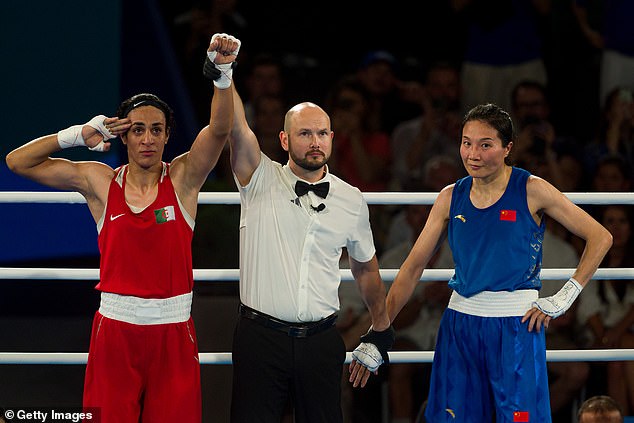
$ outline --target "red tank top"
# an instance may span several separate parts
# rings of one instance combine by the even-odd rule
[[[108,197],[103,224],[98,236],[98,243],[100,251],[100,281],[95,288],[101,291],[147,298],[166,298],[191,292],[193,287],[193,277],[191,247],[193,231],[181,211],[169,174],[169,165],[163,163],[163,172],[159,181],[157,199],[140,213],[134,213],[126,203],[124,193],[126,181],[127,165],[119,168],[109,187]]]

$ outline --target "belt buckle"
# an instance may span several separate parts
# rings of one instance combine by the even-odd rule
[[[309,328],[307,327],[302,327],[292,326],[288,328],[288,335],[292,337],[301,338],[307,337]]]

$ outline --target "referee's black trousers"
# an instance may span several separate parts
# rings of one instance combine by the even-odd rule
[[[255,321],[240,316],[234,334],[232,353],[233,371],[233,382],[231,412],[231,423],[279,423],[283,417],[289,398],[293,406],[295,423],[341,423],[343,419],[341,404],[341,389],[342,373],[346,355],[345,346],[339,332],[334,325],[324,331],[305,337],[294,337],[273,328],[266,327]]]

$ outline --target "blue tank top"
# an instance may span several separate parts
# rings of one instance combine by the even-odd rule
[[[452,195],[448,228],[448,238],[455,264],[455,273],[449,282],[449,286],[464,297],[469,297],[482,291],[512,291],[520,289],[541,289],[540,275],[542,259],[542,245],[545,227],[545,216],[538,227],[528,209],[526,185],[530,173],[525,170],[513,167],[509,182],[503,195],[495,204],[483,209],[475,208],[470,199],[470,191],[472,184],[472,177],[468,176],[457,181],[454,187]]]

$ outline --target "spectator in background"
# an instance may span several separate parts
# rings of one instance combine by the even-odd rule
[[[513,88],[511,92],[511,115],[517,128],[517,140],[518,144],[514,153],[517,156],[521,156],[524,151],[532,149],[538,149],[545,150],[543,145],[539,147],[534,144],[544,143],[545,129],[551,128],[539,128],[540,123],[546,124],[551,127],[549,120],[551,112],[545,85],[535,80],[530,79],[526,79],[518,82]],[[554,128],[550,130],[554,133]]]
[[[445,186],[455,182],[465,175],[464,168],[461,164],[457,164],[453,157],[445,155],[438,155],[427,161],[421,179],[409,181],[407,185],[403,187],[405,191],[412,192],[420,192],[426,189],[436,193],[440,192]],[[386,249],[390,249],[401,243],[411,240],[415,233],[412,233],[412,226],[407,224],[407,213],[405,207],[400,207],[390,219],[387,233],[384,245]]]
[[[252,121],[253,130],[260,144],[260,148],[268,157],[277,162],[284,163],[289,159],[287,155],[280,145],[279,134],[283,127],[285,114],[288,109],[285,99],[279,95],[271,94],[263,94],[254,100]]]
[[[517,83],[511,92],[512,116],[517,129],[517,138],[511,155],[516,165],[528,171],[549,181],[562,192],[576,192],[581,186],[583,174],[582,163],[578,155],[578,142],[573,138],[559,135],[551,121],[551,109],[546,87],[541,83],[531,79],[525,79]],[[574,244],[579,250],[583,250],[583,241],[564,228],[558,221],[550,220],[548,227],[551,234],[556,234],[566,242]]]
[[[400,66],[395,56],[389,52],[384,50],[370,51],[364,56],[356,73],[356,77],[371,95],[370,108],[374,117],[379,123],[379,130],[391,134],[397,124],[404,120],[414,117],[418,112],[418,106],[411,103],[405,99],[403,89],[406,87],[400,79],[398,73]]]
[[[238,9],[238,0],[200,0],[192,2],[193,4],[185,10],[176,13],[171,24],[178,28],[176,40],[179,46],[183,47],[182,52],[187,59],[192,64],[191,71],[197,70],[199,75],[202,64],[197,58],[201,50],[205,50],[208,43],[210,28],[219,33],[226,33],[238,30],[244,32],[247,26],[247,22],[244,16]]]
[[[578,314],[581,323],[587,326],[588,346],[592,348],[634,348],[634,285],[631,280],[592,280],[580,295]],[[632,233],[633,225],[631,206],[621,205],[608,205],[603,207],[597,218],[613,235],[613,244],[601,264],[601,268],[623,267],[628,268],[634,267],[634,238]],[[634,361],[612,361],[592,366],[594,385],[607,386],[607,393],[621,404],[626,415],[634,410]]]
[[[356,186],[363,192],[370,191],[385,191],[388,185],[391,160],[390,144],[388,135],[377,126],[377,122],[373,118],[370,94],[362,84],[354,77],[348,76],[339,81],[332,89],[326,104],[331,115],[333,129],[337,135],[337,141],[334,145],[331,167],[347,181]]]
[[[605,395],[598,395],[589,398],[583,402],[578,411],[577,415],[578,423],[624,423],[624,418],[622,409],[617,401],[610,397]]]
[[[327,99],[327,108],[331,117],[333,130],[336,134],[336,140],[333,144],[333,151],[330,163],[332,171],[340,175],[345,180],[363,192],[374,192],[387,191],[390,175],[389,170],[391,166],[391,153],[389,136],[378,127],[371,108],[372,103],[370,94],[355,76],[346,76],[337,83],[331,90]],[[382,251],[382,246],[387,228],[389,213],[383,205],[369,205],[371,222],[378,251]]]
[[[239,0],[196,0],[188,3],[168,1],[161,1],[161,7],[171,30],[174,47],[174,52],[179,60],[184,82],[187,86],[196,114],[197,121],[204,125],[207,120],[209,89],[205,81],[200,79],[200,74],[204,61],[200,59],[206,52],[209,42],[209,33],[238,33],[243,34],[243,39],[248,39],[249,23],[239,7]],[[243,60],[247,56],[243,50],[241,55]]]
[[[463,99],[466,110],[480,103],[494,103],[506,110],[511,110],[509,102],[512,89],[521,80],[531,78],[545,85],[548,79],[544,61],[543,46],[544,41],[540,26],[542,17],[547,15],[551,8],[550,0],[451,0],[451,4],[456,12],[463,12],[468,24],[468,32],[464,58],[462,64],[462,85],[465,89]]]
[[[464,166],[456,164],[455,160],[448,156],[444,155],[440,155],[434,157],[427,162],[425,167],[423,170],[423,184],[434,192],[439,192],[447,185],[456,181],[462,177],[467,175]]]
[[[452,158],[458,156],[460,123],[462,115],[461,100],[460,74],[457,68],[446,62],[432,63],[427,72],[424,84],[411,83],[409,98],[419,106],[420,114],[413,119],[402,122],[397,125],[391,135],[391,144],[393,159],[393,165],[391,190],[403,190],[410,180],[418,180],[422,178],[423,169],[428,160],[437,155],[445,155]],[[455,158],[457,166],[462,165]]]
[[[525,79],[517,83],[511,92],[512,116],[518,132],[513,154],[516,165],[530,171],[530,172],[547,180],[561,190],[565,188],[571,188],[570,184],[571,174],[564,173],[561,165],[560,158],[565,158],[567,166],[575,163],[572,152],[578,150],[578,142],[572,138],[559,135],[556,130],[551,120],[551,110],[546,87],[541,83],[534,80]]]
[[[581,173],[586,172],[577,156],[570,153],[564,153],[559,160],[560,174],[566,177],[559,182],[563,192],[575,192],[586,190],[597,192],[626,192],[631,189],[632,183],[630,167],[620,155],[608,155],[599,160],[594,172],[588,176]],[[567,242],[573,245],[580,255],[583,250],[583,242],[580,238],[568,231],[556,222],[551,221],[548,229],[555,233]],[[596,218],[602,211],[602,205],[582,205],[581,207]],[[590,180],[585,182],[584,176]]]
[[[604,107],[610,92],[619,87],[634,89],[634,33],[631,29],[631,25],[634,18],[634,2],[628,1],[610,1],[598,2],[601,8],[598,12],[602,17],[601,22],[593,22],[591,11],[592,2],[585,0],[574,0],[571,5],[580,28],[588,43],[600,51],[599,86],[599,106]]]
[[[594,173],[592,184],[592,190],[598,192],[626,192],[630,190],[632,185],[631,172],[631,168],[621,156],[615,155],[605,157],[599,161]]]
[[[576,192],[585,190],[584,179],[584,170],[582,161],[578,153],[571,149],[566,149],[558,153],[558,160],[559,174],[565,176],[557,181],[558,187],[561,191],[566,193],[571,192]]]
[[[267,53],[262,53],[253,57],[247,68],[248,68],[244,82],[245,92],[244,104],[247,121],[250,125],[254,125],[255,105],[258,98],[265,96],[272,96],[285,97],[284,92],[285,88],[283,74],[284,69],[282,63],[272,55]],[[278,126],[278,133],[280,128],[282,126]]]
[[[621,156],[627,163],[631,170],[634,165],[634,103],[631,89],[617,88],[608,94],[602,113],[597,137],[585,147],[584,156],[584,165],[587,171],[594,173],[598,161],[607,156]],[[632,177],[631,173],[628,177]]]
[[[631,171],[629,166],[621,156],[615,155],[608,155],[599,160],[594,172],[591,177],[590,190],[596,192],[626,192],[630,191],[632,184]],[[586,205],[584,208],[591,214],[596,217],[603,213],[603,205]]]
[[[556,179],[558,188],[565,193],[573,193],[585,190],[584,179],[584,170],[580,159],[575,151],[571,149],[564,149],[558,156],[557,164],[558,170],[556,174],[559,178]],[[549,232],[558,236],[564,241],[574,247],[579,255],[583,250],[583,240],[563,227],[564,226],[555,221],[551,220],[548,226]],[[546,167],[542,170],[546,178],[553,178],[549,172],[550,167]],[[585,204],[580,207],[589,212],[591,211]]]

